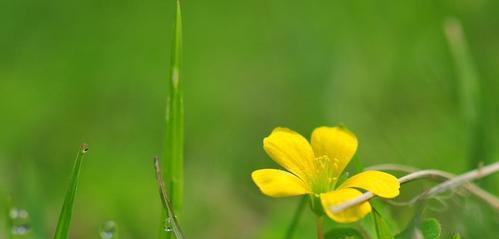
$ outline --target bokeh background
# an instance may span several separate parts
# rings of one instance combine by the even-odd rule
[[[358,135],[360,143],[356,159],[365,166],[383,163],[398,163],[416,167],[444,169],[458,174],[479,164],[497,161],[499,157],[497,136],[499,132],[499,0],[335,1],[258,0],[250,1],[214,0],[210,1],[184,0],[183,4],[184,30],[184,61],[185,127],[186,135],[185,210],[182,222],[188,238],[281,238],[299,199],[294,198],[277,200],[262,196],[249,178],[252,170],[265,167],[278,167],[264,154],[261,140],[276,126],[288,126],[307,136],[317,126],[343,124]],[[172,35],[174,1],[100,0],[76,1],[7,0],[0,3],[0,197],[10,195],[15,205],[30,210],[35,230],[49,238],[53,233],[79,143],[87,142],[91,148],[83,166],[72,227],[72,238],[97,238],[98,228],[106,220],[113,219],[119,224],[122,238],[156,238],[161,210],[152,165],[152,157],[162,152],[170,48]],[[437,216],[442,222],[445,236],[459,231],[465,238],[487,238],[498,233],[499,215],[472,197],[462,199],[454,195],[446,207],[428,214]],[[462,90],[466,91],[444,33],[444,23],[448,17],[454,17],[462,23],[478,82],[478,127],[470,127],[463,109]],[[314,229],[308,212],[300,222],[297,238],[313,238]],[[412,208],[394,208],[401,227],[409,220]],[[481,181],[481,185],[498,195],[498,176]],[[415,187],[402,193],[406,195],[422,190]]]

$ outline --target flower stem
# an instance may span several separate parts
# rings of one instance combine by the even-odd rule
[[[286,232],[285,239],[292,239],[293,235],[296,230],[296,227],[302,214],[303,214],[303,210],[305,207],[307,201],[307,197],[305,195],[300,201],[293,216],[293,218]]]
[[[317,234],[317,239],[324,239],[323,221],[323,217],[321,216],[317,216],[316,222]]]

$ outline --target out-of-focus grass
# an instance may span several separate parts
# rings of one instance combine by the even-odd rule
[[[481,81],[481,88],[485,103],[487,135],[497,148],[499,103],[497,99],[499,70],[497,66],[499,54],[499,3],[495,1],[404,1],[384,0],[370,3],[350,1],[214,1],[184,1],[184,81],[186,144],[185,189],[184,229],[188,238],[276,238],[285,232],[297,201],[293,199],[276,201],[261,196],[249,177],[250,171],[272,165],[261,148],[261,140],[273,127],[281,125],[308,132],[318,125],[345,124],[357,133],[360,145],[358,153],[364,165],[395,162],[425,168],[432,167],[458,172],[466,168],[466,135],[460,113],[455,70],[442,29],[446,16],[456,16],[462,21]],[[168,69],[173,8],[169,1],[87,1],[75,2],[58,0],[42,1],[2,1],[0,9],[0,150],[0,183],[20,206],[28,204],[31,183],[23,177],[23,162],[31,162],[36,171],[38,185],[43,191],[39,203],[43,214],[45,231],[50,234],[55,226],[67,176],[73,146],[85,141],[92,145],[92,159],[86,163],[73,216],[72,232],[75,238],[92,238],[103,221],[113,217],[119,225],[121,238],[152,238],[156,236],[161,209],[150,165],[150,156],[160,153],[164,123],[164,84]],[[483,205],[453,204],[455,210],[440,213],[444,229],[460,231],[465,239],[482,231],[493,233],[498,221]],[[300,221],[298,238],[305,238],[315,232],[306,217]],[[490,155],[497,160],[499,154],[495,151]]]

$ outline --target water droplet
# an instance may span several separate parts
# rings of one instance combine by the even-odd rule
[[[110,239],[115,238],[118,232],[117,226],[115,222],[111,220],[106,222],[102,225],[100,232],[100,237],[103,239]]]
[[[29,233],[30,229],[29,225],[13,225],[12,228],[11,233],[14,235],[25,235]]]
[[[164,231],[168,232],[172,232],[173,231],[172,224],[172,219],[169,217],[165,219],[164,230]]]
[[[11,227],[11,234],[19,236],[26,235],[30,232],[31,228],[30,222],[30,218],[29,214],[26,210],[17,208],[12,208],[9,212],[10,221]]]

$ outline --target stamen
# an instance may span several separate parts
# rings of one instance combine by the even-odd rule
[[[338,162],[339,162],[336,158],[334,159],[329,158],[327,155],[324,155],[319,157],[315,158],[314,162],[315,166],[315,171],[316,175],[314,175],[313,186],[313,190],[317,193],[321,193],[329,191],[333,187],[337,180],[337,177],[333,177],[338,170]]]

